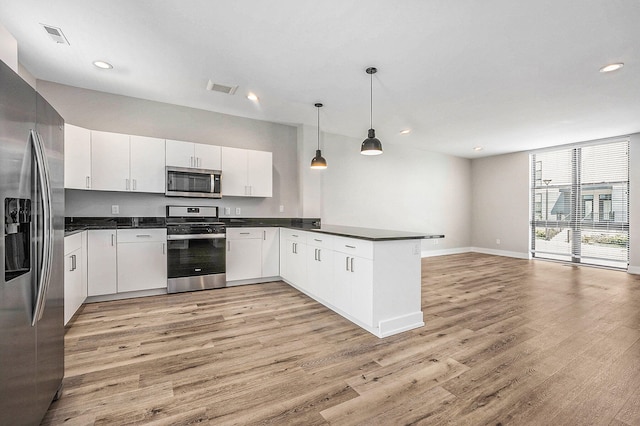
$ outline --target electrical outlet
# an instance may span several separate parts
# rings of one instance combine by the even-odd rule
[[[500,239],[496,239],[496,244],[499,245],[501,244],[501,240]]]
[[[241,208],[237,207],[235,209],[235,213],[236,215],[240,215],[241,213]]]
[[[224,210],[224,214],[227,215],[231,215],[231,208],[229,207],[225,207]]]
[[[111,213],[114,214],[119,214],[119,205],[112,205],[111,208]]]
[[[279,212],[282,213],[283,213],[285,209],[284,206],[285,205],[280,205],[279,208]]]

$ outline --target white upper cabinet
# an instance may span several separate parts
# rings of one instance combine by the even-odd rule
[[[212,170],[221,170],[221,146],[212,145],[173,140],[166,140],[166,165],[175,167],[196,168]]]
[[[223,196],[242,196],[265,197],[272,197],[272,153],[267,152],[227,147],[222,147],[222,192]]]
[[[131,179],[130,190],[138,192],[157,193],[165,193],[165,151],[164,140],[155,138],[136,136],[131,135],[130,138],[130,177]]]
[[[164,160],[165,153],[164,140],[160,139],[99,131],[91,131],[91,156],[92,180],[91,189],[110,191],[124,191],[158,193],[165,193]]]
[[[129,135],[108,132],[96,131],[91,131],[91,149],[92,189],[96,190],[115,191],[128,191],[130,187],[129,164],[130,164],[129,151]]]
[[[65,162],[64,173],[64,187],[71,189],[91,189],[91,130],[72,125],[65,124],[64,143],[64,158]]]

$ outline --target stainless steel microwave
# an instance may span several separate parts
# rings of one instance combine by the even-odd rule
[[[212,170],[189,168],[176,167],[166,166],[166,196],[192,197],[203,198],[221,198],[221,171],[217,170]]]

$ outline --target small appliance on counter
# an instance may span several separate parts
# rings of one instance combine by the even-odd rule
[[[167,206],[166,211],[167,239],[168,250],[167,255],[167,271],[168,275],[167,288],[167,293],[173,293],[218,288],[226,287],[225,263],[226,259],[226,229],[224,224],[219,221],[217,207],[209,206]]]

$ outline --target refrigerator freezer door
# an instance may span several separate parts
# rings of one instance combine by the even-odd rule
[[[21,255],[7,252],[6,237],[0,239],[0,255],[5,259],[0,277],[0,424],[23,425],[39,424],[62,381],[64,364],[63,287],[63,229],[64,215],[62,118],[36,92],[6,65],[0,61],[0,205],[2,218],[11,217],[12,202],[5,199],[29,200],[31,209],[31,240],[28,272],[6,273],[8,267],[15,271],[16,261]],[[37,192],[37,176],[34,172],[34,154],[30,134],[35,128],[44,143],[43,151],[50,165],[51,203],[53,207],[53,243],[50,286],[41,320],[33,326],[35,293],[42,257],[43,230],[42,203]],[[5,224],[5,236],[10,224]]]

